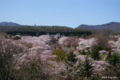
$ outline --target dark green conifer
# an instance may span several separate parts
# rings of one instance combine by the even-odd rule
[[[70,51],[68,55],[67,53],[66,61],[67,61],[71,62],[76,63],[77,59],[75,58],[76,56],[77,55],[73,54],[73,51]]]
[[[94,46],[92,49],[92,52],[91,57],[95,60],[99,60],[100,58],[99,54],[100,56],[99,51],[100,51],[98,46]]]
[[[117,66],[115,65],[120,64],[120,57],[119,59],[120,56],[116,53],[113,54],[111,59],[109,59],[109,63],[114,66]]]
[[[112,57],[111,52],[110,50],[106,58],[106,60],[108,60]]]
[[[92,75],[92,71],[93,69],[92,64],[91,64],[89,59],[88,56],[86,56],[85,61],[83,65],[83,67],[81,75],[84,77],[90,77]]]
[[[84,55],[86,54],[85,50],[82,50],[81,54]]]

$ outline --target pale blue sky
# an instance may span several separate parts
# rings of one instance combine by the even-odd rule
[[[35,25],[33,24],[40,25],[53,25],[66,26],[74,28],[80,25],[80,24],[97,25],[112,22],[120,22],[120,0],[0,0],[0,22],[4,21],[9,22],[13,22],[24,25]]]

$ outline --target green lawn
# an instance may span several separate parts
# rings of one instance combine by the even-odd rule
[[[78,51],[78,55],[81,55],[80,51],[79,53]]]

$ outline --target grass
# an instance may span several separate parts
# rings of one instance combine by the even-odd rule
[[[88,57],[91,57],[91,53],[90,55],[87,51],[86,54]],[[78,51],[78,55],[82,55],[81,52]]]
[[[78,50],[78,55],[82,55],[81,54]]]

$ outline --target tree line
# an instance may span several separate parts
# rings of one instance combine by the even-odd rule
[[[39,26],[35,27],[31,26],[22,26],[18,27],[8,26],[0,26],[0,33],[5,33],[13,35],[17,35],[15,34],[20,33],[22,35],[29,35],[33,36],[46,35],[46,33],[53,34],[61,33],[59,34],[63,35],[64,34],[66,36],[76,36],[87,35],[91,35],[92,34],[90,30],[86,29],[75,29],[63,26]]]

